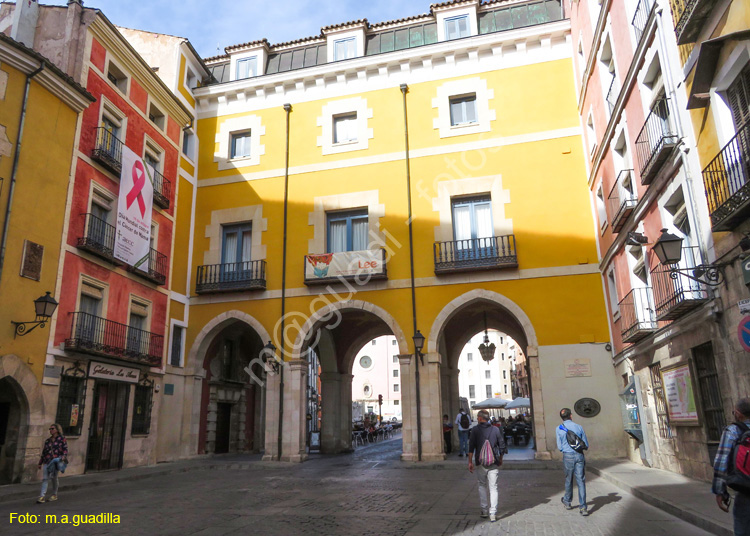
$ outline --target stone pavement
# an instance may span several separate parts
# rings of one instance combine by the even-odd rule
[[[584,519],[575,511],[565,511],[559,501],[562,493],[562,472],[555,463],[507,462],[501,475],[500,518],[495,524],[480,518],[475,477],[466,471],[466,458],[451,457],[447,462],[418,464],[400,462],[401,441],[397,439],[359,448],[353,455],[317,456],[303,464],[281,464],[245,457],[223,457],[162,465],[155,468],[129,470],[78,477],[63,477],[63,482],[97,477],[101,485],[78,485],[76,490],[62,488],[58,502],[36,505],[28,499],[0,502],[0,535],[53,533],[70,534],[145,534],[192,535],[256,534],[263,535],[434,535],[476,535],[493,534],[523,536],[552,535],[598,536],[667,535],[696,536],[709,533],[645,503],[600,477],[589,474],[588,497],[590,516]],[[120,515],[120,524],[51,525],[45,515],[68,516],[103,513]],[[11,512],[41,515],[37,523],[31,525],[9,524]],[[137,480],[124,479],[129,473],[134,476],[151,475]],[[7,500],[12,498],[4,488],[0,488]],[[121,482],[106,481],[119,477]]]

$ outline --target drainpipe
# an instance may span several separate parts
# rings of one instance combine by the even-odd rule
[[[21,147],[24,128],[27,104],[31,80],[44,69],[44,63],[41,63],[38,69],[27,75],[24,91],[15,151],[13,159],[7,203],[2,235],[0,242],[0,281],[1,279],[5,258],[10,219],[16,179],[20,157]]]
[[[288,201],[289,165],[290,116],[292,109],[291,104],[287,103],[282,106],[286,114],[286,131],[285,135],[286,139],[285,160],[284,195],[283,238],[282,261],[281,313],[280,330],[281,339],[279,343],[281,349],[282,361],[284,361],[284,348],[285,346],[284,335],[286,283],[287,243]],[[280,370],[279,402],[278,433],[278,461],[281,461],[283,431],[284,395],[284,376],[285,368],[282,363]]]
[[[408,84],[401,84],[400,88],[403,98],[404,122],[405,146],[405,156],[408,206],[408,221],[409,237],[410,259],[411,290],[413,323],[413,334],[417,334],[417,321],[414,268],[412,216],[412,210],[410,176],[409,145],[406,95],[408,91]],[[415,350],[415,362],[416,402],[417,435],[418,455],[418,461],[422,461],[421,418],[420,375],[419,369],[420,363],[420,357]]]

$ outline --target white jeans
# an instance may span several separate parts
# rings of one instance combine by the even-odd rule
[[[475,468],[477,477],[480,502],[480,506],[483,512],[487,512],[491,515],[495,515],[497,511],[498,501],[498,486],[499,466],[484,467],[480,465]]]

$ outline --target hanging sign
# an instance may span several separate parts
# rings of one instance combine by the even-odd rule
[[[384,255],[384,249],[355,251],[310,255],[306,255],[305,270],[305,283],[309,284],[317,281],[328,282],[332,279],[359,277],[363,279],[371,279],[384,278],[386,274]]]
[[[115,257],[131,266],[147,272],[149,268],[150,239],[153,201],[153,173],[151,167],[145,165],[142,159],[126,146],[122,148],[122,161],[114,253]]]
[[[91,361],[89,368],[89,377],[108,380],[121,381],[132,383],[137,383],[139,379],[140,375],[139,369],[125,367],[117,365],[113,365]]]
[[[71,408],[70,421],[69,426],[72,427],[76,427],[78,423],[79,415],[79,405],[77,404],[72,404]]]

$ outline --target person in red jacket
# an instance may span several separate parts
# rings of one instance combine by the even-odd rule
[[[66,439],[62,434],[62,427],[58,424],[52,424],[49,429],[50,437],[45,441],[41,456],[37,467],[42,470],[42,481],[41,493],[36,502],[43,503],[46,501],[56,501],[58,490],[58,471],[64,471],[64,467],[67,463],[68,448]],[[52,483],[52,494],[49,499],[46,499],[48,484],[51,479]]]

